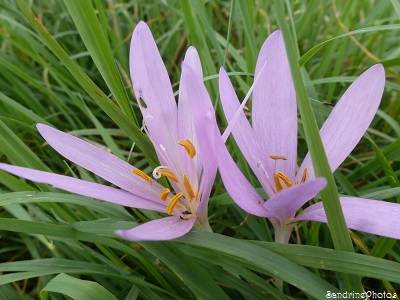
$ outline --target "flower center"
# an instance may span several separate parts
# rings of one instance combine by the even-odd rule
[[[160,198],[163,202],[168,200],[166,211],[170,216],[177,207],[179,211],[182,220],[187,220],[194,216],[198,205],[198,191],[194,190],[189,178],[186,174],[183,174],[181,180],[177,179],[179,178],[169,167],[163,166],[156,167],[153,172],[153,176],[156,180],[162,176],[166,177],[177,184],[178,191],[174,196],[169,188],[164,188],[160,193]],[[186,138],[186,139],[178,141],[178,144],[184,147],[191,160],[196,156],[196,149],[191,140]],[[132,172],[145,180],[152,186],[152,181],[151,177],[139,169],[133,168]]]
[[[277,191],[281,191],[285,189],[284,185],[288,188],[293,187],[291,186],[296,185],[299,183],[297,179],[294,183],[293,185],[291,181],[284,173],[280,172],[276,172],[275,174],[274,172],[274,179]],[[307,181],[308,179],[308,169],[306,168],[304,168],[300,182],[301,183],[303,183]]]
[[[274,180],[276,188],[276,191],[279,192],[285,189],[285,187],[288,188],[293,187],[291,186],[296,185],[299,183],[297,179],[293,184],[291,181],[283,172],[275,172],[274,175]],[[280,160],[288,160],[288,156],[272,155],[272,154],[268,156],[275,161]],[[300,182],[301,183],[305,183],[308,179],[308,169],[304,168]]]

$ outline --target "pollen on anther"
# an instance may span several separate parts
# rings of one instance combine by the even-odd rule
[[[172,171],[167,169],[161,169],[161,168],[157,170],[157,173],[162,176],[164,176],[170,179],[175,182],[178,182],[178,180]]]
[[[270,158],[274,160],[288,160],[288,157],[286,156],[273,155],[269,155]]]
[[[278,192],[283,190],[284,188],[281,182],[280,183],[280,179],[276,176],[274,176],[274,179],[276,187]]]
[[[132,172],[145,180],[151,185],[153,184],[153,183],[149,175],[148,175],[142,171],[138,169],[134,168],[133,167]]]
[[[183,184],[187,195],[192,201],[196,196],[191,185],[189,180],[187,176],[187,175],[184,174],[183,177]]]
[[[303,183],[307,181],[308,179],[308,168],[304,168],[302,175],[301,181],[299,182]]]
[[[166,200],[170,192],[170,189],[166,188],[165,188],[161,191],[160,195],[160,199],[163,201],[167,201]]]
[[[171,214],[174,208],[180,199],[183,195],[183,193],[181,192],[172,197],[167,206],[167,213],[170,214]]]
[[[194,158],[196,154],[196,149],[194,145],[191,141],[191,140],[186,138],[185,140],[180,140],[179,139],[178,144],[184,147],[188,154],[191,158]]]
[[[282,186],[281,180],[288,188],[292,186],[292,182],[290,180],[286,175],[281,172],[276,172],[274,175],[274,179],[276,184],[277,190],[280,191],[284,189],[283,184]]]

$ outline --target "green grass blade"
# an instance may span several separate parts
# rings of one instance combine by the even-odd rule
[[[199,247],[203,247],[211,251],[216,251],[225,255],[230,255],[239,261],[247,267],[252,269],[256,268],[256,270],[281,279],[297,287],[315,298],[320,299],[325,295],[327,290],[333,291],[337,289],[311,272],[276,254],[244,241],[216,234],[197,232],[192,232],[177,240],[181,242]]]
[[[140,242],[145,248],[162,261],[174,272],[180,277],[184,279],[186,285],[195,293],[196,297],[207,299],[230,299],[217,284],[203,267],[180,251],[176,245],[167,243],[144,242]]]
[[[121,108],[128,117],[136,121],[135,117],[130,106],[128,97],[125,91],[121,76],[117,69],[111,50],[110,46],[96,17],[94,9],[90,1],[86,0],[78,1],[65,0],[64,2],[84,42],[93,60],[110,90]]]
[[[29,167],[41,170],[49,171],[49,168],[39,159],[37,155],[16,136],[14,132],[7,127],[1,120],[0,123],[0,150],[9,158],[12,163],[22,166]]]
[[[106,202],[101,202],[88,198],[82,196],[62,193],[48,192],[36,192],[34,191],[28,192],[20,192],[8,193],[0,194],[0,206],[5,206],[13,204],[20,204],[43,203],[66,203],[85,206],[103,214],[105,216],[112,218],[117,218],[129,221],[133,221],[134,220],[130,214],[124,209],[121,206]]]
[[[51,292],[60,293],[68,296],[74,299],[101,300],[117,300],[117,298],[102,286],[96,282],[85,280],[75,278],[63,273],[61,273],[50,281],[41,291],[40,294],[42,299],[46,300],[50,299],[49,294]]]
[[[299,63],[300,67],[304,66],[310,59],[314,55],[320,50],[328,44],[338,39],[339,39],[353,35],[361,34],[371,32],[381,31],[394,30],[399,30],[400,28],[400,24],[393,24],[389,25],[383,25],[364,28],[352,31],[346,33],[327,40],[315,46],[309,50],[300,58]]]
[[[399,19],[400,19],[400,4],[398,0],[391,0],[391,2]]]
[[[235,2],[237,3],[242,18],[245,31],[246,41],[247,39],[249,49],[246,53],[247,70],[249,71],[253,71],[255,67],[256,59],[256,53],[258,53],[256,43],[254,32],[254,29],[252,25],[253,24],[251,20],[248,8],[246,1],[239,1],[241,0]]]
[[[83,88],[123,131],[132,141],[136,143],[146,156],[150,163],[154,166],[158,165],[157,160],[158,162],[153,146],[147,136],[141,132],[139,128],[108,98],[80,68],[64,50],[47,30],[39,20],[30,10],[24,0],[16,0],[18,6],[23,14],[39,34],[43,41],[53,52],[59,59]]]
[[[365,277],[369,277],[379,279],[400,283],[400,263],[361,254],[353,253],[345,251],[340,251],[318,247],[311,246],[290,244],[291,245],[256,241],[255,244],[279,254],[303,266],[340,272],[345,272]]]

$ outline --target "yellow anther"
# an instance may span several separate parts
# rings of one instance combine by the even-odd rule
[[[187,176],[187,175],[184,174],[183,177],[183,184],[187,195],[191,200],[195,198],[196,196],[191,185],[189,180]]]
[[[161,191],[160,195],[160,199],[163,201],[167,201],[166,200],[170,192],[170,189],[166,188],[165,188]]]
[[[168,169],[161,169],[161,168],[157,170],[157,173],[170,179],[175,182],[178,182],[178,180],[174,174],[173,172]]]
[[[133,167],[132,172],[135,174],[143,178],[144,179],[151,185],[153,184],[151,179],[149,175],[148,175],[142,171],[138,169],[134,168]]]
[[[196,149],[194,145],[190,140],[186,138],[185,140],[180,140],[178,141],[179,145],[183,146],[186,150],[189,156],[193,159],[196,154]]]
[[[284,186],[283,188],[281,181],[280,183],[280,179],[276,176],[274,176],[274,179],[276,186],[278,192],[284,189]]]
[[[281,172],[276,172],[274,175],[274,179],[276,184],[277,190],[280,191],[284,189],[283,184],[282,186],[281,179],[287,187],[291,187],[292,185],[292,184],[289,178]]]
[[[288,157],[286,156],[273,155],[269,155],[270,158],[274,160],[288,160]]]
[[[300,182],[303,183],[307,181],[308,179],[308,168],[304,168],[301,180]]]
[[[167,213],[170,214],[171,214],[174,208],[180,199],[183,195],[183,193],[181,192],[172,197],[167,206]]]
[[[297,185],[299,183],[298,180],[295,180],[294,185]]]

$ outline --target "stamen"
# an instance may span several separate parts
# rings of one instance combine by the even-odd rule
[[[163,201],[167,201],[166,200],[170,192],[170,189],[166,188],[165,188],[161,191],[160,195],[160,199]]]
[[[181,192],[172,197],[167,206],[167,213],[170,214],[171,214],[174,208],[180,199],[183,195],[183,193]]]
[[[288,157],[286,156],[273,155],[269,155],[270,158],[274,160],[288,160]]]
[[[191,185],[189,180],[187,176],[187,175],[184,174],[183,177],[183,183],[186,193],[191,200],[193,200],[196,196]]]
[[[179,145],[183,146],[186,150],[188,154],[191,158],[194,158],[196,154],[196,149],[194,145],[190,140],[186,138],[185,140],[179,140],[178,143]]]
[[[153,172],[153,176],[158,179],[159,178],[162,176],[164,176],[170,179],[175,182],[178,182],[178,180],[172,171],[168,169],[161,167],[157,167]]]
[[[151,178],[147,174],[140,170],[135,168],[134,169],[133,167],[132,172],[135,174],[143,178],[144,179],[151,185],[153,184]]]
[[[282,186],[281,179],[288,188],[292,186],[292,184],[289,178],[281,172],[276,172],[274,175],[274,179],[276,184],[277,190],[280,191],[284,189],[283,184]]]
[[[300,182],[303,183],[307,181],[308,179],[308,168],[304,168],[301,180]]]
[[[276,176],[276,174],[275,172],[274,179],[276,186],[278,192],[283,190],[284,188],[280,181],[279,177]]]

